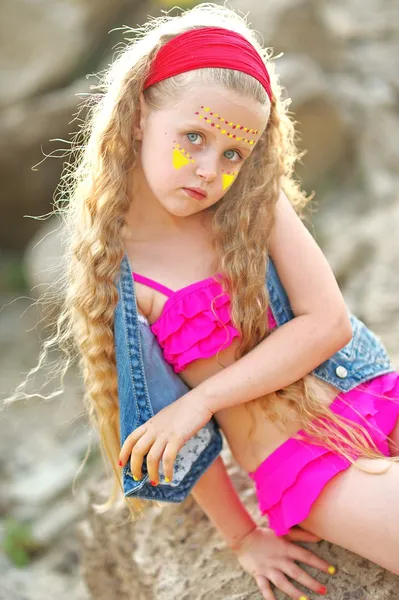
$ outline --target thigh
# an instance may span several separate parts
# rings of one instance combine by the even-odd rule
[[[398,419],[395,427],[389,436],[390,440],[388,440],[389,448],[390,446],[390,451],[392,456],[399,456],[399,419]]]
[[[389,463],[383,459],[359,459],[356,463],[376,472],[386,471],[378,474],[364,472],[353,465],[330,480],[312,506],[309,516],[299,525],[328,541],[337,544],[370,560],[394,573],[399,574],[399,463]]]

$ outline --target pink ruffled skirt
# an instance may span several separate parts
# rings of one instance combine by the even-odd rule
[[[324,447],[291,437],[266,458],[255,471],[248,474],[255,483],[260,512],[268,517],[269,525],[278,536],[285,535],[290,528],[298,524],[308,516],[313,504],[328,481],[351,465],[350,461],[339,454]],[[399,417],[399,372],[392,372],[377,377],[348,392],[339,394],[329,406],[334,413],[363,425],[382,455],[391,456],[387,438],[394,428]],[[380,398],[376,395],[383,395],[389,398]]]

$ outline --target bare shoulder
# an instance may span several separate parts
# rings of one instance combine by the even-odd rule
[[[295,316],[315,312],[323,313],[331,319],[345,320],[347,316],[347,311],[344,299],[338,285],[333,272],[325,256],[313,237],[301,220],[284,192],[281,191],[276,207],[276,218],[270,242],[269,253],[276,267],[279,277],[288,296]]]
[[[149,319],[153,307],[154,297],[152,289],[134,280],[134,289],[138,312],[147,319]],[[132,243],[125,243],[125,252],[129,260],[130,265],[133,271],[141,273],[141,271],[145,271],[145,266],[143,269],[141,265],[146,263],[142,260],[140,260],[140,254]],[[138,263],[138,267],[134,266]]]

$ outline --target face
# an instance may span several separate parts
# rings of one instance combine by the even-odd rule
[[[140,99],[141,105],[140,127],[136,131],[136,135],[141,141],[141,152],[139,158],[139,168],[141,172],[141,179],[147,188],[146,193],[152,195],[167,211],[176,216],[188,216],[201,211],[217,203],[234,183],[244,163],[248,160],[265,128],[269,117],[269,106],[263,106],[254,100],[220,88],[201,86],[196,91],[187,95],[179,101],[161,110],[149,112],[142,95]],[[199,199],[189,194],[184,188],[201,188],[207,195]]]

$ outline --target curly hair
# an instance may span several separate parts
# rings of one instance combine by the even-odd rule
[[[96,508],[107,511],[123,493],[121,471],[117,465],[121,445],[120,440],[117,376],[113,328],[114,312],[118,299],[115,281],[124,254],[123,233],[129,204],[128,174],[136,163],[138,145],[134,135],[134,125],[145,80],[158,50],[169,40],[183,31],[216,23],[242,34],[257,50],[267,66],[273,91],[272,103],[259,81],[243,72],[219,68],[200,69],[169,78],[145,90],[144,97],[152,110],[185,93],[195,83],[210,83],[252,98],[264,105],[269,104],[270,114],[266,128],[232,186],[213,208],[213,235],[218,271],[223,274],[223,285],[231,297],[231,318],[241,335],[235,358],[243,356],[269,334],[267,321],[268,295],[265,283],[269,242],[275,219],[275,207],[282,188],[300,217],[305,220],[305,209],[314,195],[306,196],[293,176],[294,165],[302,156],[296,146],[295,122],[289,110],[290,99],[283,99],[271,49],[263,49],[255,33],[238,13],[228,8],[210,3],[203,3],[174,17],[166,14],[153,19],[138,29],[125,28],[136,35],[125,44],[109,68],[99,77],[98,90],[89,100],[87,117],[79,135],[74,140],[71,152],[77,156],[74,164],[67,165],[61,177],[60,188],[66,205],[55,210],[64,220],[63,234],[65,270],[57,284],[64,291],[62,309],[56,320],[56,332],[45,342],[37,365],[7,401],[12,403],[21,393],[29,377],[40,368],[52,345],[61,348],[66,358],[59,364],[63,378],[72,361],[77,357],[84,382],[84,402],[90,421],[99,432],[101,449],[106,469],[111,463],[114,485],[108,500]],[[362,456],[381,457],[364,428],[337,416],[320,402],[309,387],[309,375],[283,389],[246,403],[249,412],[259,405],[271,419],[278,420],[282,402],[294,407],[309,438],[343,454],[353,461],[351,449],[357,449]],[[125,497],[132,517],[152,502]]]

